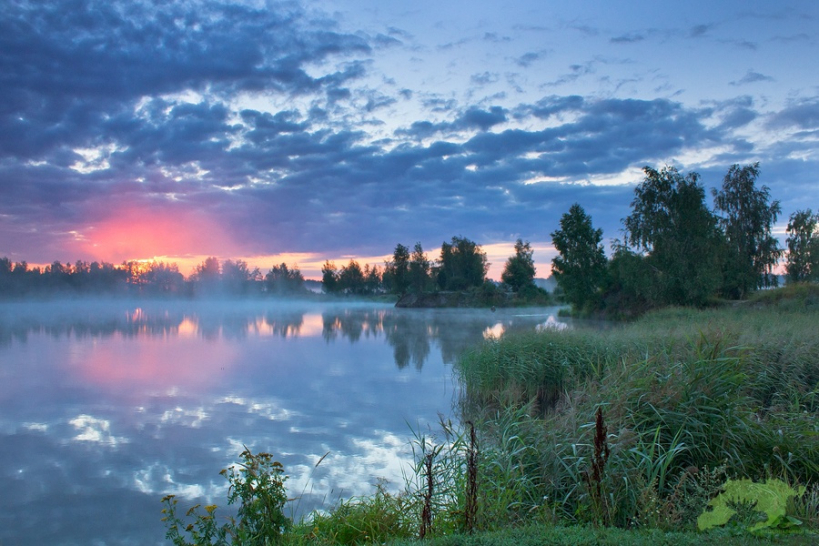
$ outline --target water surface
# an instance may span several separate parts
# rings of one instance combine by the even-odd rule
[[[487,336],[510,330],[560,326],[555,308],[516,310],[408,310],[379,305],[272,302],[101,302],[0,303],[0,492],[0,544],[164,544],[164,528],[160,520],[160,497],[172,493],[180,496],[180,506],[212,501],[224,508],[227,488],[219,470],[236,462],[243,447],[272,453],[284,464],[289,495],[302,498],[287,509],[297,515],[351,496],[372,493],[375,481],[384,480],[397,489],[410,458],[411,430],[435,430],[440,415],[451,417],[458,389],[450,367],[461,352]]]

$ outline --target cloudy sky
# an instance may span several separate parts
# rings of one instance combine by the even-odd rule
[[[314,277],[324,259],[381,263],[399,242],[411,247],[418,240],[434,258],[442,241],[461,234],[487,249],[496,278],[517,237],[533,242],[540,277],[549,274],[551,233],[572,203],[579,201],[608,238],[618,237],[643,166],[675,165],[682,171],[698,171],[707,187],[717,186],[731,164],[760,161],[761,181],[782,204],[780,234],[793,210],[819,207],[819,3],[811,1],[513,1],[378,0],[274,2],[65,0],[45,2],[6,0],[0,10],[0,256],[39,264],[53,261],[159,259],[177,262],[184,272],[207,256],[244,259],[263,270],[284,260]]]

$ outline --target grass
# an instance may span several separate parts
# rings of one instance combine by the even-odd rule
[[[794,483],[814,484],[819,476],[819,399],[819,337],[816,332],[819,315],[811,302],[818,292],[812,287],[795,287],[780,294],[774,290],[745,305],[712,310],[668,309],[650,314],[637,322],[607,331],[543,332],[487,341],[460,360],[458,370],[464,387],[463,411],[469,418],[482,420],[487,439],[502,446],[510,418],[518,431],[526,428],[526,444],[535,447],[525,464],[535,478],[529,497],[553,498],[562,521],[683,529],[691,526],[691,515],[674,510],[682,489],[702,478],[704,469],[724,467],[727,476],[760,479],[773,475]],[[602,486],[605,494],[598,500],[582,484],[594,452],[594,415],[599,408],[604,412],[611,454]],[[701,511],[711,492],[703,491],[697,510]]]
[[[782,291],[767,291],[748,303],[707,310],[665,309],[613,330],[548,331],[489,340],[462,357],[456,368],[462,384],[462,423],[475,423],[475,431],[443,421],[438,436],[416,435],[412,441],[416,464],[403,491],[394,495],[379,486],[373,495],[345,500],[327,513],[318,513],[288,527],[281,540],[286,544],[353,544],[376,543],[415,544],[420,533],[425,535],[424,543],[440,545],[525,544],[815,544],[819,538],[819,343],[816,287],[789,287]],[[805,494],[788,502],[787,515],[802,522],[797,534],[774,532],[762,537],[749,535],[753,510],[744,510],[725,527],[708,533],[696,533],[696,521],[729,478],[776,479],[807,486]]]

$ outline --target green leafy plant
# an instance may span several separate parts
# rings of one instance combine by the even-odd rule
[[[195,505],[187,511],[186,517],[195,519],[186,525],[176,514],[177,500],[173,494],[163,498],[163,522],[169,527],[165,537],[173,541],[175,546],[190,546],[265,545],[278,543],[291,522],[282,511],[287,498],[284,486],[285,477],[282,465],[268,453],[253,454],[246,448],[241,455],[243,461],[220,472],[230,483],[228,504],[239,502],[238,515],[239,521],[230,516],[222,526],[216,524],[216,505],[205,506],[205,513],[200,512],[200,505]]]
[[[801,521],[786,515],[787,500],[792,497],[798,497],[804,494],[805,490],[804,486],[793,488],[781,480],[773,479],[768,480],[764,483],[755,483],[749,479],[727,480],[723,492],[708,504],[713,510],[703,512],[698,519],[698,529],[705,530],[724,525],[738,512],[733,506],[740,504],[747,504],[751,506],[758,512],[763,512],[767,518],[763,521],[759,521],[748,528],[752,533],[767,529],[787,529],[801,525]]]

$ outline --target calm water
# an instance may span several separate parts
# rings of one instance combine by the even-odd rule
[[[486,336],[509,330],[558,326],[555,308],[529,310],[399,310],[390,306],[275,303],[147,302],[71,302],[0,305],[0,544],[165,544],[160,498],[169,493],[179,494],[182,512],[195,502],[210,501],[225,507],[226,483],[219,470],[237,461],[243,447],[274,453],[285,466],[289,495],[303,497],[287,509],[300,513],[351,496],[371,493],[375,482],[384,478],[397,490],[410,457],[411,428],[437,430],[438,415],[451,416],[458,391],[450,367],[460,353]]]

